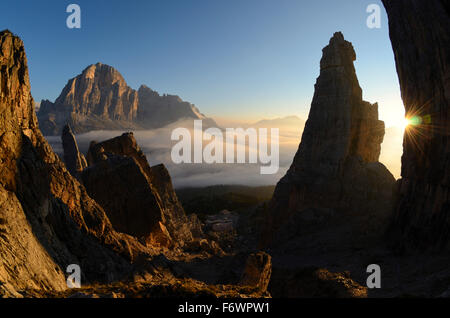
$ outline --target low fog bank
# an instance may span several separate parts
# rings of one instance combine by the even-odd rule
[[[279,149],[280,159],[278,172],[271,175],[264,175],[260,174],[261,163],[253,164],[210,164],[202,163],[198,164],[190,163],[174,164],[171,158],[171,149],[178,141],[171,141],[171,133],[176,128],[183,127],[188,129],[193,139],[193,121],[181,121],[159,129],[140,131],[134,131],[135,138],[152,166],[162,163],[166,166],[172,177],[175,188],[206,186],[223,184],[224,185],[234,185],[239,184],[251,186],[270,185],[275,185],[288,169],[298,148],[304,126],[304,121],[297,117],[291,116],[285,118],[261,121],[249,125],[240,124],[229,128],[279,128]],[[380,161],[386,165],[397,179],[400,174],[400,160],[402,152],[402,131],[396,127],[386,128],[386,135],[382,147]],[[94,140],[100,142],[120,135],[126,131],[93,131],[76,136],[79,145],[80,151],[86,154],[88,150],[90,142]],[[61,156],[63,152],[60,136],[46,136],[55,152]],[[208,142],[203,142],[205,146]]]
[[[171,134],[174,129],[181,127],[186,128],[190,131],[193,139],[193,121],[180,121],[165,127],[152,130],[139,130],[133,132],[138,144],[146,156],[151,166],[163,163],[171,174],[173,183],[176,188],[205,186],[222,184],[227,185],[234,185],[239,184],[252,186],[269,185],[275,185],[288,169],[297,150],[303,127],[279,127],[279,149],[280,159],[278,172],[271,175],[260,175],[261,164],[235,164],[217,163],[211,164],[201,163],[197,164],[191,163],[174,164],[171,158],[171,151],[177,140],[171,141]],[[94,140],[100,142],[120,135],[127,131],[92,131],[87,133],[76,135],[77,140],[81,153],[87,154],[90,142]],[[57,136],[46,136],[54,151],[62,157],[63,152],[61,138]],[[250,126],[254,128],[270,128],[270,124],[264,121]],[[247,128],[242,125],[229,128]],[[209,141],[203,143],[206,145]]]

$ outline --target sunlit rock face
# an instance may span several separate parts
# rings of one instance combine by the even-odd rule
[[[362,92],[357,79],[353,62],[357,58],[352,44],[344,39],[343,34],[339,32],[334,34],[329,43],[323,50],[323,54],[320,64],[320,74],[315,85],[315,91],[309,115],[298,151],[288,172],[278,183],[270,205],[266,229],[263,241],[269,242],[280,232],[290,231],[279,227],[286,223],[304,222],[298,220],[298,215],[304,215],[306,224],[307,215],[315,215],[320,218],[329,219],[334,215],[376,213],[385,214],[390,211],[392,190],[395,181],[392,175],[378,160],[384,135],[384,123],[378,119],[378,106],[362,100]],[[289,233],[279,233],[285,236]]]
[[[68,264],[78,264],[82,268],[84,281],[109,281],[129,272],[132,258],[144,252],[144,248],[135,239],[115,232],[101,207],[89,197],[83,187],[71,175],[43,137],[37,125],[33,100],[31,96],[27,63],[23,42],[8,31],[2,31],[0,36],[0,236],[0,295],[19,296],[18,291],[29,289],[46,289],[61,290],[66,288],[65,271]]]
[[[129,87],[119,72],[110,66],[98,63],[88,67],[79,75],[69,80],[59,96],[54,103],[47,100],[43,100],[38,113],[38,117],[42,131],[46,135],[59,135],[65,124],[69,124],[75,133],[79,133],[91,130],[108,129],[120,129],[137,128],[133,123],[137,116],[138,102],[137,92]]]
[[[44,135],[59,135],[65,124],[69,124],[75,133],[81,133],[96,130],[125,130],[148,129],[160,127],[184,118],[191,119],[201,119],[210,124],[216,124],[212,120],[207,118],[192,104],[181,100],[177,95],[161,95],[147,87],[143,85],[137,91],[129,87],[120,73],[114,68],[106,64],[98,63],[89,66],[79,75],[69,80],[59,96],[54,103],[47,100],[41,101],[38,117],[41,129]]]
[[[418,0],[383,0],[389,19],[389,28],[403,100],[407,117],[413,118],[412,123],[405,132],[402,162],[402,178],[399,182],[399,197],[392,229],[401,239],[400,246],[420,246],[441,249],[450,247],[450,143],[449,139],[450,131],[450,4],[443,0],[422,1]]]

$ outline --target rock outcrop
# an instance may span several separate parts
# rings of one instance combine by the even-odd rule
[[[151,245],[157,245],[168,247],[171,245],[171,238],[163,224],[164,220],[160,205],[160,201],[152,187],[150,182],[140,167],[133,158],[114,155],[110,155],[82,172],[82,180],[85,187],[90,196],[103,207],[114,228],[119,232],[126,233],[139,238]]]
[[[264,292],[266,292],[270,281],[272,270],[271,256],[264,252],[259,252],[250,255],[247,259],[246,263],[240,284],[246,286],[250,286],[255,287]]]
[[[338,273],[330,272],[329,270],[321,268],[310,267],[296,270],[274,270],[273,278],[269,288],[272,296],[276,298],[280,297],[289,298],[368,298],[368,288],[360,285],[351,278],[348,272]]]
[[[409,246],[441,249],[450,247],[450,114],[450,6],[448,1],[440,0],[421,1],[417,0],[383,0],[389,19],[389,28],[406,116],[414,119],[414,124],[407,128],[404,136],[401,179],[398,184],[399,196],[394,220],[392,224],[392,233],[399,238],[401,247]]]
[[[0,294],[19,296],[18,291],[32,288],[62,290],[66,288],[64,274],[68,264],[80,264],[84,280],[111,282],[130,270],[131,262],[140,255],[147,254],[147,249],[132,237],[114,231],[103,209],[89,197],[84,188],[67,170],[65,166],[53,152],[38,128],[33,99],[31,95],[26,55],[22,41],[7,30],[0,33],[0,206]]]
[[[315,85],[315,91],[309,115],[298,151],[288,172],[278,183],[269,207],[268,218],[263,240],[268,245],[272,239],[279,234],[285,237],[293,234],[288,231],[299,222],[304,224],[325,222],[333,217],[338,218],[351,215],[386,214],[391,210],[391,197],[395,180],[391,173],[379,162],[380,148],[384,135],[384,123],[378,119],[378,105],[362,101],[362,92],[357,79],[353,62],[357,58],[351,43],[344,40],[343,35],[339,32],[334,34],[329,43],[323,50],[323,56],[320,63],[320,74]],[[281,230],[283,224],[288,226]]]
[[[195,215],[187,216],[178,200],[173,188],[170,176],[163,164],[150,167],[144,154],[137,144],[132,133],[124,133],[123,135],[98,143],[91,143],[88,153],[89,167],[82,172],[82,180],[89,194],[93,198],[104,208],[116,230],[141,238],[148,244],[152,246],[157,245],[164,247],[182,247],[193,242],[196,238],[201,239],[203,235],[200,222]]]
[[[65,125],[63,129],[62,138],[61,136],[64,153],[64,161],[69,172],[78,179],[80,174],[87,166],[87,162],[83,154],[79,151],[77,143],[74,135],[69,125]]]
[[[89,66],[79,75],[69,81],[53,104],[46,99],[41,102],[38,114],[39,124],[44,135],[59,135],[65,124],[69,124],[75,133],[80,133],[95,130],[124,130],[157,128],[184,118],[205,120],[207,124],[216,124],[206,117],[192,104],[182,101],[178,96],[170,95],[161,96],[156,92],[145,86],[141,86],[138,91],[129,87],[120,73],[112,67],[101,63]]]

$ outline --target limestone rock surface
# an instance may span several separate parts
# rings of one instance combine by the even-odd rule
[[[38,113],[38,117],[41,129],[44,135],[60,135],[65,124],[69,124],[76,134],[96,130],[129,130],[158,128],[182,119],[204,119],[206,124],[215,125],[213,120],[205,116],[192,104],[183,100],[179,97],[174,95],[162,95],[143,85],[137,91],[128,86],[121,74],[114,68],[106,64],[98,63],[89,66],[79,75],[69,80],[59,96],[54,102],[43,100]]]

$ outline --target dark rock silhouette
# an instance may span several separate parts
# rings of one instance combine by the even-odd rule
[[[267,290],[270,280],[272,269],[271,256],[264,252],[257,252],[259,253],[250,254],[246,262],[240,284],[246,286],[251,286],[256,287],[265,292]]]
[[[450,91],[450,6],[448,1],[440,0],[421,1],[417,0],[383,0],[389,19],[389,28],[403,100],[407,117],[415,117],[416,125],[408,127],[404,136],[402,164],[402,178],[398,184],[399,196],[394,220],[392,224],[392,231],[400,240],[399,247],[420,247],[441,249],[450,247],[450,157],[449,153],[450,141],[450,115],[449,111]]]
[[[358,82],[353,64],[356,57],[352,44],[344,40],[343,35],[339,32],[334,34],[329,43],[323,50],[323,56],[320,63],[320,73],[315,86],[315,91],[309,115],[298,151],[288,172],[278,183],[269,207],[268,219],[262,243],[267,244],[276,236],[286,237],[295,233],[293,228],[300,224],[319,223],[335,217],[341,218],[346,215],[362,215],[377,214],[384,215],[391,210],[391,197],[395,180],[391,173],[378,160],[384,133],[384,123],[378,119],[378,105],[362,101],[362,91]],[[282,229],[283,224],[287,226]]]
[[[120,136],[98,143],[94,141],[90,144],[87,155],[88,164],[93,165],[102,160],[110,154],[122,156],[129,157],[133,158],[142,168],[149,178],[151,178],[151,170],[145,155],[137,144],[137,143],[132,132],[128,132],[130,133],[125,133]]]
[[[162,223],[164,221],[159,199],[153,189],[150,182],[140,167],[133,158],[114,155],[110,155],[82,172],[82,181],[89,195],[104,208],[113,226],[117,231],[129,234],[139,238],[148,244],[170,247],[172,239]]]
[[[74,135],[69,125],[65,125],[63,129],[62,138],[61,136],[64,153],[64,161],[69,172],[78,179],[79,177],[79,173],[87,167],[87,162],[83,154],[79,151],[77,143]]]
[[[308,267],[295,270],[288,270],[286,269],[274,271],[270,288],[274,297],[295,298],[366,298],[368,294],[368,289],[353,280],[350,276],[348,272],[340,273],[335,273],[323,268]]]
[[[129,87],[120,73],[109,65],[98,63],[89,66],[79,75],[69,81],[53,104],[47,100],[42,101],[38,114],[39,124],[44,135],[59,135],[64,125],[68,122],[75,133],[81,133],[93,130],[124,130],[157,128],[184,118],[205,120],[206,124],[215,125],[214,121],[206,117],[192,104],[182,101],[178,96],[170,95],[161,96],[156,92],[145,86],[141,86],[138,91]]]
[[[98,143],[92,142],[88,151],[89,167],[83,171],[82,176],[83,183],[91,197],[95,199],[106,211],[114,227],[119,231],[141,238],[152,246],[157,245],[165,247],[189,247],[196,240],[202,240],[204,235],[201,228],[201,224],[194,213],[187,216],[177,197],[172,185],[170,176],[163,164],[151,168],[144,154],[137,144],[132,133],[124,133],[123,135]],[[214,248],[208,248],[209,252]],[[220,253],[220,249],[216,249]]]

